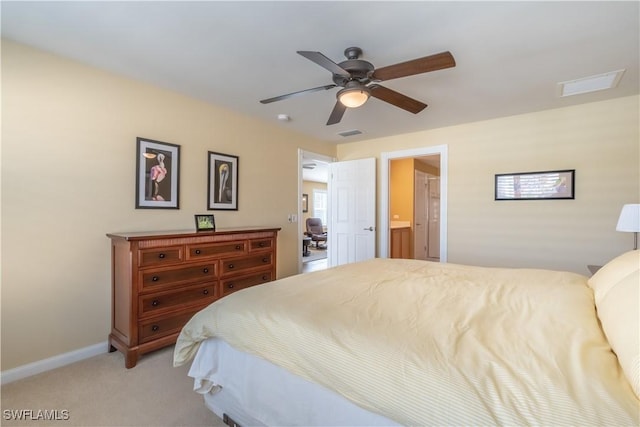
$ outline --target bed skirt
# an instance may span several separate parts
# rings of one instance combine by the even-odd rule
[[[365,410],[326,388],[301,378],[259,357],[235,350],[221,339],[212,338],[203,342],[198,351],[189,372],[189,376],[194,378],[194,391],[203,394],[206,406],[220,418],[225,414],[242,426],[294,425],[317,426],[397,426],[398,424],[382,416]]]

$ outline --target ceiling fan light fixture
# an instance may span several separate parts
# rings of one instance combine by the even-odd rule
[[[338,99],[345,107],[352,108],[356,108],[362,106],[368,99],[370,95],[370,91],[367,87],[354,82],[349,82],[344,89],[340,90],[337,95]]]

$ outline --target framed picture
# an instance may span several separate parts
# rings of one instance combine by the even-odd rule
[[[209,156],[208,167],[208,210],[238,210],[238,178],[239,158],[236,156],[213,152],[208,152]]]
[[[556,171],[528,172],[521,173],[501,174],[495,174],[495,200],[534,200],[557,199],[575,199],[575,170],[558,170]]]
[[[308,211],[308,194],[302,194],[302,211],[303,213],[307,213]]]
[[[136,209],[142,208],[153,209],[179,209],[179,180],[180,146],[173,144],[137,137],[136,164],[136,188],[135,205]]]
[[[214,215],[204,214],[196,214],[195,217],[196,231],[215,231],[215,220]]]

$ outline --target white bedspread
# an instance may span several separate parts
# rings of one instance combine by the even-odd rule
[[[362,407],[405,425],[640,425],[640,403],[629,386],[599,326],[591,290],[586,286],[586,277],[571,273],[524,269],[496,269],[408,260],[377,259],[309,274],[290,277],[234,293],[196,314],[181,332],[175,348],[174,365],[181,365],[193,357],[201,341],[214,336],[224,339],[235,348],[259,356],[302,377],[328,387]]]

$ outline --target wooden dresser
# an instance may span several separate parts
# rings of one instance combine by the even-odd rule
[[[181,328],[198,311],[216,300],[237,290],[271,281],[276,279],[276,253],[278,228],[245,228],[223,229],[213,232],[195,232],[191,231],[115,233],[106,235],[111,239],[112,257],[112,326],[109,338],[109,351],[121,350],[125,355],[125,367],[130,368],[135,366],[140,355],[175,343]]]

